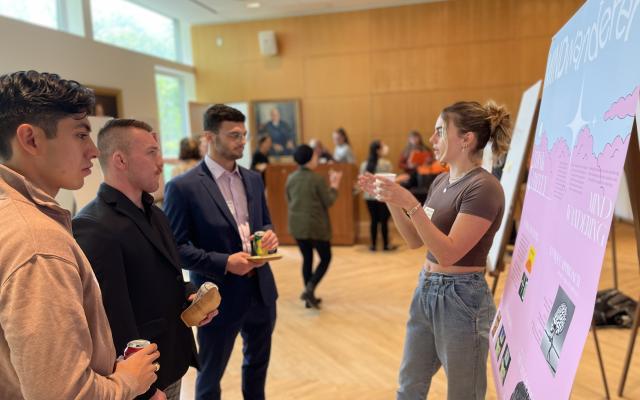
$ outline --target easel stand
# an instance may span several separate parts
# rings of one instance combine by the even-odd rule
[[[496,261],[496,268],[488,273],[494,278],[491,290],[493,296],[495,297],[497,287],[500,275],[505,269],[504,257],[506,252],[507,245],[510,239],[515,222],[516,208],[521,211],[525,199],[520,199],[520,189],[525,183],[525,171],[529,166],[525,166],[519,171],[516,182],[516,192],[513,196],[519,199],[517,203],[513,201],[511,209],[505,211],[504,217],[507,222],[501,238],[494,238],[494,240],[501,240],[498,255]],[[529,132],[528,140],[526,145],[525,156],[531,154],[533,146],[540,108],[541,101],[539,98],[536,103],[535,109]]]
[[[634,123],[625,164],[625,172],[628,182],[630,200],[635,231],[636,241],[638,244],[638,260],[640,264],[640,182],[635,176],[640,169],[640,148],[638,140],[637,119]],[[640,303],[636,308],[633,324],[620,383],[618,390],[618,395],[622,397],[632,357],[640,319]]]
[[[592,319],[591,332],[592,332],[596,349],[596,352],[600,368],[601,375],[605,391],[606,399],[609,400],[610,398],[610,394],[607,380],[605,372],[605,369],[602,357],[599,343],[596,331],[598,331],[594,321]]]
[[[640,317],[640,303],[636,308],[633,325],[631,331],[630,341],[629,342],[622,374],[620,383],[618,391],[618,396],[623,397],[623,393],[633,353],[636,338],[638,333]]]

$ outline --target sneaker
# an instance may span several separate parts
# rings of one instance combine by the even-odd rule
[[[396,245],[388,245],[383,248],[383,251],[394,251],[398,249],[398,246]]]

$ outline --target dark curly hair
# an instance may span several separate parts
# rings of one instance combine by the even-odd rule
[[[205,130],[215,133],[217,133],[223,121],[238,122],[245,122],[245,116],[239,110],[223,104],[215,104],[205,111],[203,125]]]
[[[59,75],[51,73],[42,73],[32,70],[28,71],[20,71],[0,76],[0,160],[9,160],[12,156],[11,142],[19,125],[26,123],[32,124],[44,130],[47,137],[52,138],[56,136],[58,120],[68,117],[82,119],[88,114],[95,104],[95,96],[92,90],[75,81],[62,79]]]

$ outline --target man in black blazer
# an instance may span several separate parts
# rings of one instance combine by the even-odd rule
[[[277,290],[269,264],[256,263],[247,259],[251,254],[250,240],[252,233],[261,230],[266,232],[262,244],[268,249],[275,249],[279,243],[271,227],[261,176],[257,173],[238,166],[235,161],[241,158],[246,142],[245,116],[237,110],[221,104],[210,107],[205,113],[204,124],[209,144],[207,156],[198,166],[169,182],[165,189],[165,211],[172,227],[185,268],[190,270],[191,280],[198,285],[209,279],[219,286],[222,297],[219,316],[211,324],[198,329],[201,368],[196,381],[196,399],[202,400],[221,399],[220,383],[239,331],[244,339],[244,359],[242,369],[242,388],[244,400],[264,400],[264,389],[271,348],[271,336],[275,325]]]
[[[137,120],[116,119],[108,122],[98,134],[99,160],[104,173],[105,180],[100,187],[96,198],[80,211],[73,221],[74,236],[91,263],[101,288],[104,305],[111,327],[116,350],[122,352],[130,340],[146,339],[157,343],[160,352],[158,380],[141,398],[164,399],[179,399],[180,381],[190,365],[197,366],[197,356],[192,332],[179,318],[193,292],[192,286],[184,283],[176,245],[166,217],[153,203],[153,197],[148,193],[157,191],[163,164],[157,140],[149,125]]]

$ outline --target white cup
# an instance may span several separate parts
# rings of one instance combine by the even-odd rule
[[[377,178],[376,182],[377,184],[378,180],[384,179],[388,180],[392,182],[395,182],[396,174],[394,173],[376,173],[375,176]]]
[[[380,192],[380,187],[382,180],[388,180],[392,182],[395,182],[396,174],[392,173],[377,173],[375,174],[376,180],[375,185],[376,189],[375,192],[375,196],[376,200],[381,201]]]

